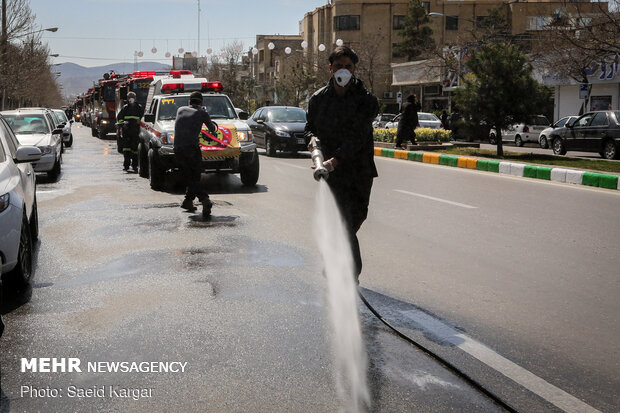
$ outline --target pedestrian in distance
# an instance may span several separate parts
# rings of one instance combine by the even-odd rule
[[[117,122],[120,123],[122,137],[120,141],[122,145],[122,151],[124,158],[123,169],[128,172],[130,165],[135,173],[138,169],[138,148],[140,125],[140,120],[143,116],[144,110],[142,106],[136,102],[136,94],[132,92],[127,93],[128,103],[123,106],[117,117]]]
[[[415,137],[416,137],[415,129],[418,125],[418,112],[421,108],[421,106],[417,99],[417,95],[413,94],[407,97],[402,109],[401,118],[398,124],[397,133],[397,139],[395,145],[395,149],[407,149],[402,146],[404,141],[410,140],[412,145],[416,145]]]
[[[450,130],[449,119],[449,117],[446,110],[444,110],[446,109],[442,110],[441,119],[441,121],[445,130]]]
[[[182,178],[186,188],[185,198],[180,206],[189,211],[196,211],[193,200],[197,197],[203,207],[202,214],[204,218],[210,218],[212,206],[208,193],[201,187],[200,182],[202,171],[202,154],[199,141],[202,125],[206,125],[210,133],[216,135],[217,127],[212,121],[207,111],[202,107],[203,97],[200,92],[193,92],[190,96],[189,106],[181,106],[177,111],[175,125],[174,154],[175,162],[180,169]]]
[[[319,139],[325,160],[324,165],[329,172],[327,181],[342,214],[349,234],[355,266],[355,274],[358,281],[362,268],[362,261],[357,233],[367,216],[373,179],[378,176],[374,161],[374,146],[372,122],[378,112],[378,102],[375,96],[366,89],[362,81],[354,76],[359,59],[356,53],[348,46],[339,46],[329,55],[329,68],[332,75],[327,85],[313,94],[308,103],[307,119],[305,134],[307,140]]]

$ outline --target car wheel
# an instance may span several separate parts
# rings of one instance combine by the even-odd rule
[[[98,136],[98,132],[97,129],[91,126],[91,133],[92,137],[96,137]]]
[[[547,149],[548,147],[547,139],[544,135],[540,137],[539,142],[541,148],[543,149]]]
[[[164,171],[159,162],[158,156],[152,148],[148,152],[148,165],[149,177],[150,185],[153,190],[160,190],[163,188],[164,180]]]
[[[5,280],[15,282],[20,287],[25,287],[30,281],[32,274],[32,237],[25,210],[24,211],[21,230],[18,253],[18,259],[17,266],[12,270],[6,274]]]
[[[258,180],[260,169],[258,152],[255,150],[250,153],[243,153],[240,158],[240,177],[242,182],[244,186],[255,186]]]
[[[29,223],[32,242],[34,243],[38,239],[39,235],[39,231],[38,212],[36,195],[35,195],[33,203],[33,211],[32,211]]]
[[[99,126],[97,130],[98,136],[98,138],[103,140],[106,138],[107,134],[104,127]]]
[[[73,143],[73,136],[71,133],[69,139],[65,145],[67,147],[71,147]]]
[[[267,156],[272,157],[276,156],[276,150],[272,143],[271,139],[267,138],[265,138],[265,145]]]
[[[494,145],[498,143],[497,142],[496,135],[494,133],[490,133],[489,136],[489,143]]]
[[[610,160],[617,159],[618,155],[617,149],[614,141],[612,140],[606,140],[603,147],[602,156],[604,158]]]
[[[515,144],[517,147],[521,147],[523,146],[523,142],[521,136],[519,135],[518,134],[515,138]]]
[[[55,182],[58,178],[61,172],[61,168],[62,154],[56,161],[52,169],[53,170],[51,170],[47,172],[48,178],[49,178]]]
[[[561,139],[562,138],[555,138],[552,143],[552,146],[554,154],[559,155],[565,155],[567,151]]]
[[[148,156],[147,152],[144,148],[144,146],[141,142],[138,146],[138,168],[139,176],[144,178],[148,178],[149,176],[148,163]]]

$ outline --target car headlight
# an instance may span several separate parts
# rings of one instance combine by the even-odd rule
[[[275,132],[277,136],[284,137],[290,137],[290,135],[289,133],[279,129],[276,129]]]
[[[105,125],[106,124],[109,122],[106,120],[102,120],[101,123]]]
[[[174,144],[174,133],[164,132],[161,135],[161,139],[163,144]]]
[[[10,204],[10,197],[9,193],[3,194],[5,195],[0,196],[0,212],[2,212],[8,208]]]
[[[248,131],[250,130],[246,131],[237,131],[237,137],[240,142],[248,142],[253,140],[253,138],[252,131]]]
[[[43,155],[52,153],[52,146],[41,146],[37,147],[39,148],[42,154]]]

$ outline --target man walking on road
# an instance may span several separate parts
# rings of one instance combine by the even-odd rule
[[[122,140],[121,141],[124,158],[123,168],[126,172],[131,165],[135,173],[138,168],[138,148],[140,125],[140,120],[143,115],[144,110],[142,106],[136,102],[136,94],[132,92],[127,93],[128,103],[124,105],[118,115],[117,120],[121,125]]]
[[[404,141],[409,140],[411,141],[412,145],[416,145],[415,136],[416,138],[415,129],[418,125],[418,111],[420,111],[421,107],[416,95],[412,94],[407,97],[402,110],[401,118],[398,124],[397,133],[397,139],[395,145],[395,149],[401,149]]]
[[[305,133],[307,139],[319,138],[325,160],[324,165],[330,173],[327,182],[335,197],[349,232],[357,279],[362,269],[362,263],[359,243],[356,234],[367,216],[373,179],[378,176],[374,161],[374,146],[372,122],[378,112],[378,103],[376,97],[367,90],[362,81],[353,76],[359,59],[356,53],[348,46],[338,46],[329,57],[330,69],[332,76],[327,85],[315,93],[309,100]]]
[[[207,192],[199,185],[202,171],[202,155],[199,142],[199,138],[203,123],[206,124],[211,134],[215,134],[217,130],[208,113],[202,108],[203,98],[201,92],[193,92],[190,96],[190,105],[181,107],[177,111],[175,125],[175,134],[174,145],[175,161],[180,169],[186,188],[185,198],[180,207],[190,211],[195,211],[196,207],[192,204],[196,196],[203,206],[202,214],[204,218],[210,218],[212,205]]]

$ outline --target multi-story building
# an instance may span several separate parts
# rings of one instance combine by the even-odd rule
[[[303,39],[301,35],[256,35],[256,46],[249,52],[248,56],[250,60],[250,76],[254,79],[255,85],[256,107],[272,105],[278,104],[277,83],[282,77],[291,72],[291,67],[298,61],[297,57],[301,55],[302,48],[301,43]]]

